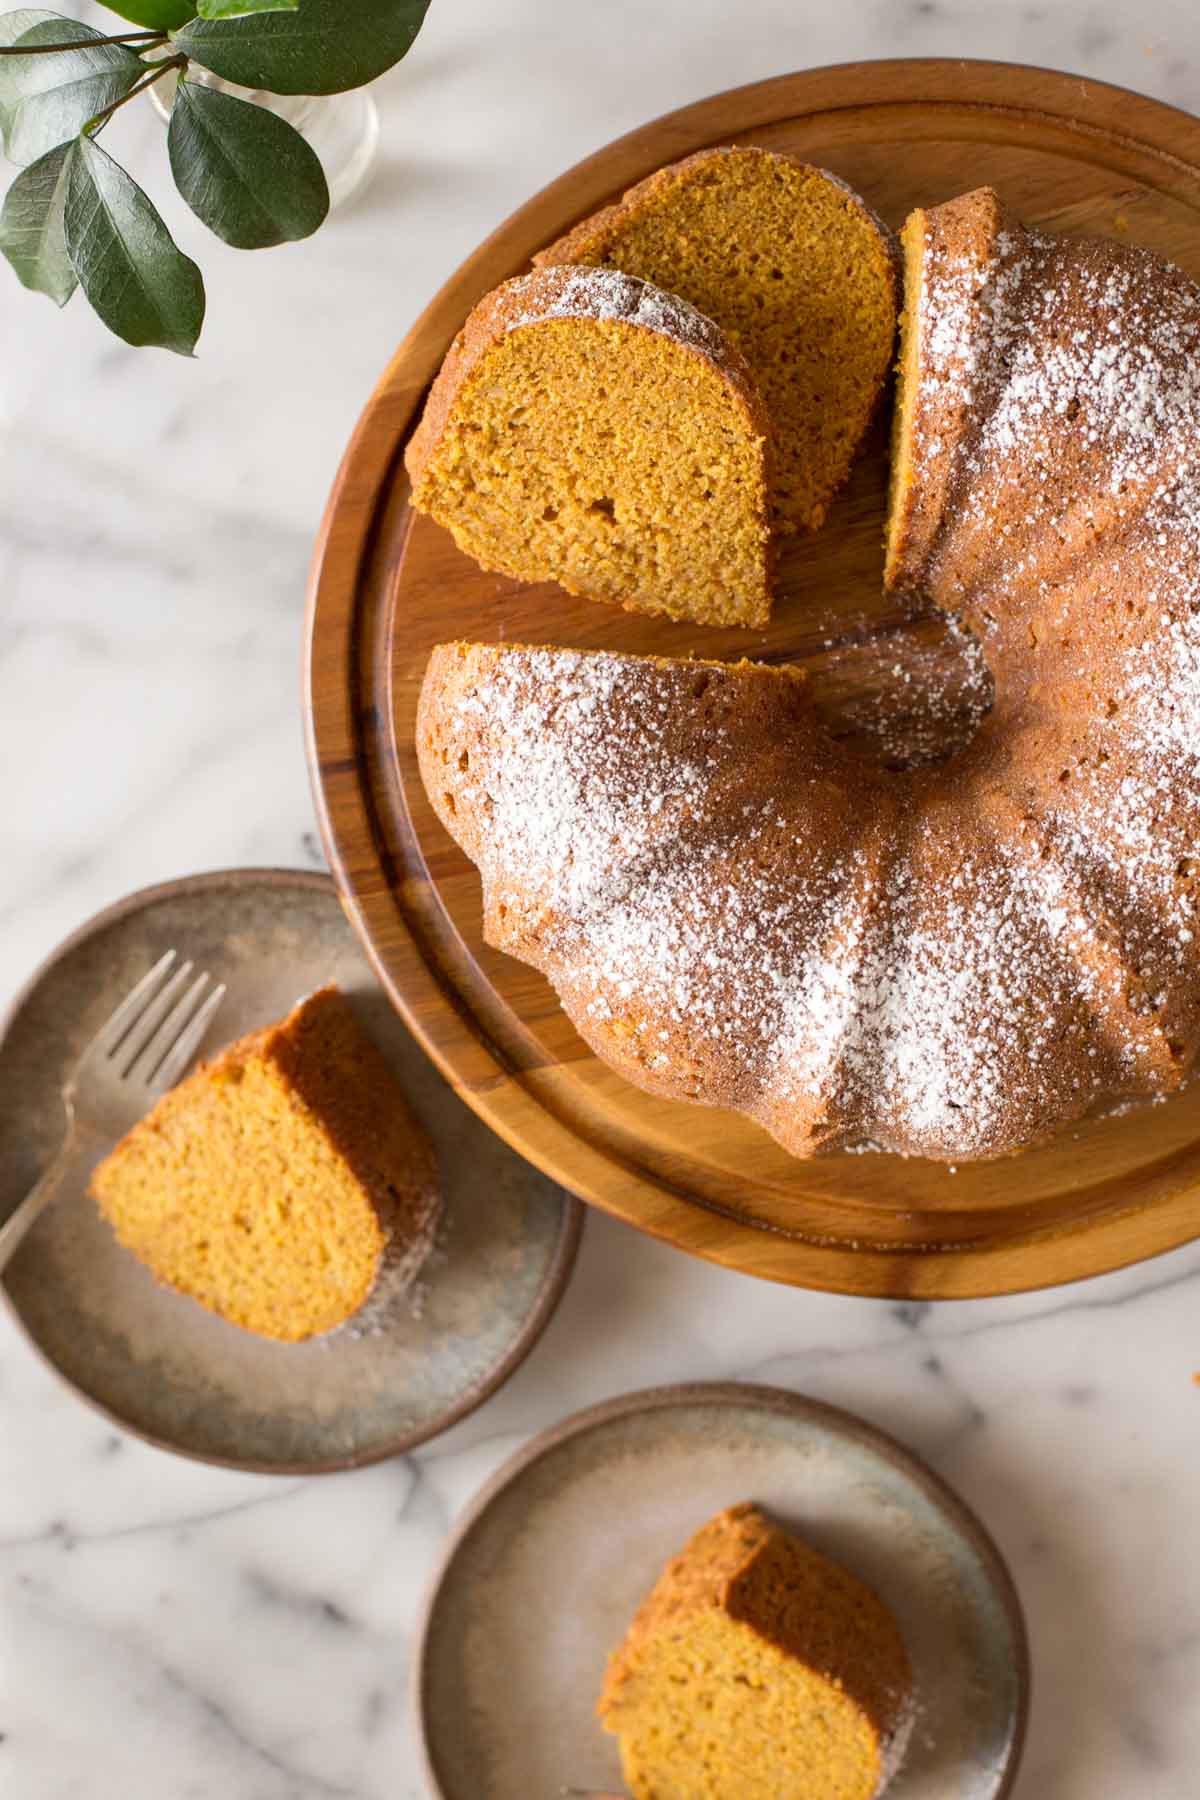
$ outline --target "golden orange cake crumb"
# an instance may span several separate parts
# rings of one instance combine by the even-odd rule
[[[630,190],[620,202],[585,220],[534,259],[537,264],[594,264],[645,279],[689,301],[717,324],[746,359],[766,404],[775,431],[774,524],[783,533],[817,528],[844,482],[886,382],[896,328],[898,275],[894,242],[888,230],[840,178],[789,155],[752,147],[728,146],[702,151],[657,172]]]
[[[361,1029],[348,1002],[334,986],[304,998],[284,1021],[238,1040],[162,1097],[95,1170],[90,1189],[119,1239],[162,1282],[192,1297],[230,1322],[269,1338],[295,1342],[330,1330],[351,1318],[368,1298],[385,1261],[399,1283],[416,1272],[431,1245],[441,1204],[434,1149],[379,1049]]]
[[[865,1585],[746,1503],[724,1510],[702,1527],[663,1572],[610,1661],[597,1710],[607,1729],[618,1736],[625,1780],[636,1800],[872,1800],[882,1792],[902,1755],[911,1720],[911,1670],[892,1615]]]
[[[769,421],[744,359],[712,322],[687,303],[644,282],[603,269],[555,267],[507,282],[477,305],[443,363],[406,454],[414,507],[435,517],[480,565],[526,581],[555,580],[571,594],[707,625],[762,625],[769,615]]]

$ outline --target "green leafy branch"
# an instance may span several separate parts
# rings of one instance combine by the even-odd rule
[[[102,321],[124,341],[192,354],[203,323],[206,297],[199,268],[177,246],[151,199],[96,140],[113,113],[166,76],[176,76],[167,140],[168,157],[176,186],[195,215],[223,241],[240,248],[263,248],[308,236],[322,224],[329,209],[329,191],[319,159],[302,136],[268,108],[208,84],[192,67],[239,87],[283,95],[329,95],[367,84],[406,55],[422,24],[430,0],[112,0],[112,9],[139,28],[105,35],[78,21],[33,7],[0,15],[0,136],[9,159],[21,166],[0,208],[0,250],[24,285],[64,305],[79,286]]]

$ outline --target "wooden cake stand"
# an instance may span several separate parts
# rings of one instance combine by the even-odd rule
[[[438,526],[410,511],[401,456],[434,372],[473,303],[501,280],[524,269],[536,249],[664,163],[706,146],[733,141],[785,149],[837,171],[895,226],[909,210],[991,183],[1020,216],[1056,231],[1124,236],[1175,260],[1200,279],[1200,122],[1155,101],[1063,74],[989,63],[917,60],[857,64],[790,75],[709,98],[621,138],[554,182],[499,228],[452,277],[409,333],[365,408],[331,495],[318,546],[309,602],[306,696],[309,752],[324,841],[345,906],[398,1010],[457,1091],[511,1145],[573,1192],[683,1249],[774,1280],[863,1295],[968,1296],[1029,1289],[1116,1268],[1200,1235],[1200,1083],[1168,1102],[1086,1124],[1047,1147],[999,1162],[958,1167],[871,1153],[795,1161],[756,1126],[733,1114],[650,1098],[615,1075],[580,1041],[543,977],[482,943],[479,875],[435,820],[421,785],[412,744],[416,696],[431,646],[456,637],[709,656],[809,660],[822,705],[847,717],[880,675],[877,648],[899,624],[880,600],[886,447],[882,424],[821,534],[789,546],[774,618],[766,632],[712,631],[641,617],[481,572]]]

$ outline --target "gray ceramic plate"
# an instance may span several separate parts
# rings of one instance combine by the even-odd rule
[[[720,1383],[640,1392],[582,1412],[537,1439],[502,1468],[459,1524],[428,1604],[416,1669],[416,1699],[432,1791],[443,1800],[521,1800],[558,1794],[564,1785],[618,1790],[621,1776],[614,1743],[593,1716],[607,1656],[665,1562],[708,1517],[728,1504],[752,1498],[870,1583],[894,1611],[913,1662],[918,1720],[903,1768],[888,1789],[888,1800],[997,1800],[1010,1792],[1024,1740],[1030,1667],[1023,1618],[1012,1580],[985,1529],[937,1476],[891,1439],[836,1409],[772,1388]]]
[[[6,1273],[6,1296],[34,1345],[79,1392],[120,1423],[163,1447],[206,1460],[267,1472],[312,1473],[365,1464],[421,1443],[478,1405],[522,1361],[552,1314],[573,1265],[581,1223],[580,1205],[506,1148],[448,1089],[391,1011],[344,917],[333,884],[323,874],[247,869],[201,876],[138,893],[94,919],[59,948],[18,998],[0,1037],[0,1221],[17,1205],[61,1139],[63,1076],[125,990],[172,945],[230,984],[207,1048],[282,1016],[302,994],[330,980],[340,984],[395,1067],[437,1147],[446,1193],[446,1216],[437,1247],[410,1296],[400,1298],[369,1331],[344,1330],[301,1346],[280,1346],[244,1333],[156,1283],[117,1243],[81,1186],[63,1192],[33,1231]]]

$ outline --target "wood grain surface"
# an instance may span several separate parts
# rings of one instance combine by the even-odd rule
[[[509,1143],[578,1195],[691,1252],[779,1281],[868,1295],[963,1296],[1028,1289],[1118,1267],[1200,1235],[1200,1084],[1164,1104],[1093,1122],[1021,1157],[952,1169],[919,1160],[868,1154],[793,1160],[760,1129],[731,1113],[659,1100],[630,1087],[595,1058],[569,1025],[544,977],[482,943],[478,874],[434,819],[417,772],[412,736],[418,686],[432,645],[455,637],[807,662],[830,726],[872,749],[881,717],[901,736],[923,730],[920,701],[891,680],[898,632],[907,666],[919,652],[955,677],[955,654],[932,623],[906,625],[880,598],[886,465],[883,419],[821,534],[788,545],[773,622],[762,633],[689,628],[570,598],[555,586],[525,586],[478,570],[440,527],[410,511],[400,455],[447,345],[479,295],[526,266],[534,250],[662,164],[705,146],[732,141],[785,149],[836,170],[896,226],[910,209],[988,182],[1024,218],[1055,231],[1122,236],[1174,259],[1200,279],[1200,122],[1152,100],[1062,74],[998,64],[916,59],[806,71],[710,98],[618,140],[550,185],[497,230],[443,288],[404,341],[364,411],[331,495],[318,544],[309,601],[305,697],[311,770],[324,840],[344,904],[397,1008],[456,1089]]]

